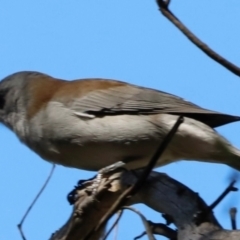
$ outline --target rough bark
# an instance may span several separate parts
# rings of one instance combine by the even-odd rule
[[[159,212],[165,214],[170,217],[177,228],[177,240],[208,240],[213,239],[236,240],[240,240],[240,230],[230,231],[222,229],[218,222],[204,201],[200,198],[198,194],[194,192],[187,187],[163,173],[152,172],[137,194],[128,199],[128,204],[142,203]],[[128,187],[136,182],[142,171],[140,170],[132,172],[119,170],[119,171],[107,177],[101,179],[98,189],[93,193],[92,181],[82,189],[77,190],[78,200],[74,203],[73,211],[69,219],[64,226],[53,235],[50,240],[64,240],[101,239],[104,234],[104,226],[96,231],[96,227],[99,223],[101,219],[111,207],[115,201],[117,201],[119,197]]]

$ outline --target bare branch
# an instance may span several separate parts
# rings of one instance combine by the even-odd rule
[[[106,240],[107,238],[110,234],[114,228],[118,223],[122,216],[123,212],[123,210],[120,210],[118,215],[115,221],[112,225],[111,227],[105,235],[102,240]]]
[[[202,219],[196,223],[196,218],[199,212],[204,212],[208,207],[204,201],[194,192],[182,184],[164,174],[156,172],[151,172],[145,183],[133,197],[129,199],[127,204],[131,204],[142,203],[159,212],[171,216],[172,222],[177,226],[177,239],[180,240],[190,239],[195,240],[220,239],[229,240],[240,240],[240,231],[231,231],[223,230],[215,218],[211,211]],[[77,190],[78,199],[74,206],[73,212],[70,218],[62,228],[52,236],[51,240],[83,240],[94,230],[108,210],[125,191],[129,186],[135,184],[138,180],[138,176],[142,176],[143,170],[138,170],[134,173],[127,171],[117,170],[120,171],[102,179],[96,196],[92,194],[86,189]],[[97,232],[93,232],[90,239],[101,239],[103,232],[103,228]],[[121,206],[115,210],[118,211]]]
[[[238,76],[240,76],[240,68],[221,56],[213,50],[202,41],[195,35],[177,18],[168,8],[169,1],[160,0],[156,0],[157,3],[162,14],[172,23],[184,34],[187,38],[201,50],[212,59],[220,64],[227,69],[233,73]]]
[[[155,234],[160,235],[165,237],[169,239],[170,240],[177,240],[177,231],[174,230],[170,228],[164,224],[158,223],[154,223],[150,221],[148,221],[154,235]],[[145,235],[146,235],[146,232],[143,232],[142,234],[134,238],[134,240],[135,240],[139,239]]]
[[[148,221],[147,220],[143,214],[139,211],[131,207],[127,206],[123,206],[122,209],[125,209],[130,210],[134,212],[138,215],[139,215],[142,221],[146,231],[145,231],[147,235],[149,240],[155,240],[154,235],[153,237],[153,233]]]
[[[26,211],[23,217],[20,222],[17,226],[19,230],[21,236],[23,240],[26,240],[22,227],[23,224],[26,218],[30,212],[32,208],[35,204],[38,199],[41,195],[44,190],[49,182],[53,174],[55,168],[55,164],[52,164],[52,167],[48,176],[46,180],[36,196]]]
[[[235,187],[234,186],[234,185],[236,182],[234,179],[229,185],[223,192],[209,207],[212,211],[229,193],[233,191],[234,192],[239,190]]]
[[[231,221],[232,229],[235,230],[237,229],[236,218],[237,209],[235,208],[231,208],[230,211],[230,215]]]

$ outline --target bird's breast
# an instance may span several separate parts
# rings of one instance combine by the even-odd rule
[[[107,116],[100,118],[87,119],[75,116],[67,111],[63,110],[56,115],[51,112],[44,113],[31,121],[32,129],[28,138],[32,140],[27,144],[43,158],[49,161],[57,163],[66,166],[90,170],[98,170],[104,167],[119,161],[125,161],[130,168],[144,167],[153,154],[167,130],[163,127],[156,127],[148,116],[128,115]]]

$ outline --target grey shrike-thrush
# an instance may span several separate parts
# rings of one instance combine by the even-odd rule
[[[158,161],[157,166],[163,165],[183,159],[227,164],[240,171],[240,151],[234,147],[224,138],[217,133],[213,128],[235,121],[239,121],[240,117],[214,112],[200,107],[171,94],[118,81],[103,79],[87,79],[68,81],[54,78],[38,72],[25,71],[15,73],[3,79],[0,83],[0,121],[16,133],[20,140],[44,159],[48,161],[70,167],[95,171],[120,161],[124,162],[129,169],[134,169],[146,166],[156,149],[174,124],[180,114],[184,117],[184,123],[182,123],[165,151]]]

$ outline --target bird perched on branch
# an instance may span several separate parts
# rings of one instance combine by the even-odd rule
[[[235,121],[239,121],[240,117],[214,112],[200,107],[171,94],[147,88],[140,87],[115,80],[99,79],[86,79],[70,81],[61,80],[38,72],[25,71],[15,73],[3,79],[0,83],[0,121],[16,133],[19,139],[44,159],[48,161],[70,167],[89,170],[98,170],[119,161],[125,163],[127,168],[134,169],[146,166],[156,149],[175,123],[180,114],[184,117],[184,121],[180,126],[164,153],[157,162],[158,167],[181,159],[223,163],[240,171],[240,150],[234,147],[225,139],[216,132],[213,128]]]

